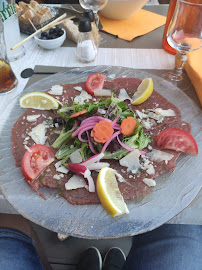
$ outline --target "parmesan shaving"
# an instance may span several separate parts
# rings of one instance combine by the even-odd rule
[[[73,175],[65,185],[65,189],[67,190],[71,190],[75,189],[82,188],[86,187],[86,182],[82,177],[77,175]]]
[[[82,87],[78,86],[77,86],[75,87],[74,88],[74,89],[81,92],[83,90]]]
[[[172,159],[174,156],[175,155],[166,152],[154,149],[149,153],[148,152],[148,156],[152,159],[150,160],[154,160],[158,162],[164,161],[168,161]]]
[[[156,184],[155,180],[147,178],[144,178],[143,181],[147,186],[152,187],[156,186]]]
[[[32,152],[32,150],[26,145],[24,145],[25,149],[29,151],[30,152]]]
[[[82,90],[80,95],[79,95],[74,98],[74,102],[79,104],[83,105],[84,103],[89,101],[89,99],[92,99],[92,96],[87,93],[86,91]]]
[[[72,153],[69,158],[70,158],[71,162],[73,163],[77,163],[77,164],[82,162],[82,158],[80,152],[81,149],[78,149]]]
[[[120,92],[118,98],[120,101],[123,101],[127,99],[131,101],[132,100],[129,96],[127,92],[123,87],[121,90],[120,88]]]
[[[49,126],[48,125],[40,124],[38,125],[31,130],[28,134],[33,140],[36,144],[45,144],[45,142],[47,138],[47,136],[45,136],[46,131]]]
[[[27,121],[30,122],[35,122],[37,119],[38,118],[42,115],[39,114],[37,115],[28,115],[27,117]]]
[[[135,150],[126,155],[125,157],[119,160],[120,165],[128,168],[127,171],[132,171],[132,173],[136,173],[139,168],[141,167],[139,159],[140,155],[140,153],[138,149],[135,149]]]
[[[70,171],[62,165],[61,162],[62,161],[57,161],[59,162],[55,163],[55,167],[57,172],[60,172],[66,174]]]
[[[54,85],[54,87],[53,85],[48,93],[52,95],[62,95],[63,93],[63,87],[60,85]]]

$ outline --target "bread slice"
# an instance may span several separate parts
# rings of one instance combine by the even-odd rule
[[[24,13],[24,17],[29,20],[29,19],[32,20],[34,18],[35,14],[32,10],[28,10]]]
[[[28,19],[26,18],[24,14],[19,17],[19,22],[24,25],[30,25],[30,23]]]
[[[45,7],[41,7],[39,11],[43,14],[43,20],[47,21],[53,18],[53,17],[52,13],[50,9]]]
[[[43,19],[42,20],[43,14],[41,12],[37,11],[36,13],[35,11],[35,14],[32,20],[33,24],[36,25],[40,25],[42,23]]]
[[[51,12],[51,14],[50,15],[49,11],[47,11],[44,13],[40,12],[42,11],[37,11],[34,16],[32,20],[33,24],[35,25],[39,25],[49,20],[53,17]]]
[[[17,4],[15,4],[18,17],[20,17],[23,13],[23,9]]]
[[[41,7],[36,1],[31,0],[30,3],[31,7],[33,8],[35,12],[39,11]]]
[[[76,43],[78,42],[79,33],[78,26],[74,24],[75,23],[71,20],[69,20],[63,23],[63,28],[65,29],[66,33],[66,37]]]

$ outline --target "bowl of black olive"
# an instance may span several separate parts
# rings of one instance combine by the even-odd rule
[[[37,44],[46,49],[54,49],[58,48],[63,44],[65,39],[66,39],[66,31],[62,28],[57,26],[55,27],[48,29],[50,30],[45,31],[40,34],[36,36],[34,36],[34,38]]]

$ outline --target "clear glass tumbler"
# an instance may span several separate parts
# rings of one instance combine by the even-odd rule
[[[25,52],[25,49],[23,45],[20,46],[14,50],[11,50],[12,47],[21,41],[20,36],[20,31],[18,18],[16,9],[15,0],[0,0],[0,16],[3,22],[4,26],[4,33],[6,46],[7,52],[7,56],[9,60],[10,61],[14,61],[18,59],[23,56],[24,56]]]
[[[4,37],[3,23],[0,17],[0,94],[6,93],[11,91],[14,90],[18,83],[14,73],[13,72],[8,60],[7,55]]]

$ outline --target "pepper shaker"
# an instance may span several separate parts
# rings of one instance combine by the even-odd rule
[[[98,29],[95,22],[95,16],[92,10],[88,9],[90,10],[85,10],[83,14],[83,17],[85,17],[89,19],[91,23],[93,36],[94,38],[96,47],[98,48],[100,43],[100,36],[98,30]]]
[[[80,61],[85,63],[95,60],[97,54],[97,50],[92,32],[92,28],[91,23],[89,19],[85,17],[82,17],[79,23],[79,37],[78,39],[76,52],[77,58]]]

